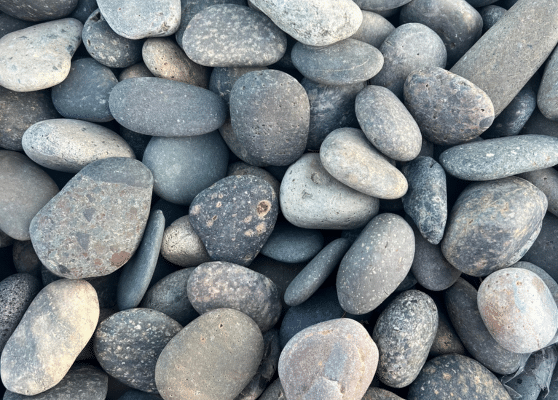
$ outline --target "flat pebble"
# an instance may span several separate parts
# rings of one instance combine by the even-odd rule
[[[262,246],[261,254],[278,261],[294,263],[306,262],[313,258],[323,247],[324,241],[324,237],[320,231],[300,228],[286,222],[276,224],[273,231],[263,247]]]
[[[161,255],[168,261],[183,268],[190,267],[196,267],[205,262],[212,261],[203,243],[193,229],[188,216],[186,215],[174,221],[170,226],[165,229],[161,246]]]
[[[79,0],[51,0],[40,2],[38,3],[32,0],[23,0],[15,2],[8,0],[2,0],[0,3],[0,11],[8,14],[16,18],[27,21],[36,21],[34,22],[58,19],[68,16],[76,6]]]
[[[367,43],[377,48],[379,48],[383,42],[395,28],[392,23],[377,13],[362,10],[363,20],[361,25],[356,33],[351,36],[352,39],[356,39]]]
[[[554,121],[558,121],[558,113],[556,109],[558,106],[558,92],[556,88],[558,81],[558,53],[555,49],[551,55],[550,55],[545,67],[544,72],[537,96],[537,105],[542,114],[547,118]]]

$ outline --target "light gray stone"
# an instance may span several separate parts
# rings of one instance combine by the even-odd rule
[[[165,229],[161,246],[161,255],[168,261],[183,268],[190,267],[196,267],[205,262],[212,261],[203,243],[193,229],[188,216],[188,214],[174,221],[170,226]]]

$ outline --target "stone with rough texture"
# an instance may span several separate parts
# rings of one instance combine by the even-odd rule
[[[148,219],[153,185],[153,178],[150,170],[138,161],[127,158],[111,158],[90,163],[73,177],[56,197],[38,212],[30,224],[31,240],[39,258],[50,271],[60,276],[75,279],[108,275],[117,270],[129,260],[138,247]]]
[[[556,111],[558,107],[558,91],[557,87],[558,81],[558,51],[554,50],[546,64],[544,72],[537,96],[537,105],[542,114],[547,118],[554,121],[558,121],[558,111]]]
[[[363,41],[377,48],[379,48],[383,42],[395,28],[392,23],[380,15],[373,12],[363,10],[362,13],[363,17],[363,21],[358,31],[350,37],[352,38]]]
[[[321,232],[317,230],[310,230],[297,227],[286,222],[281,222],[276,224],[272,233],[261,250],[261,254],[278,261],[293,263],[307,262],[311,259],[323,248],[324,238]]]
[[[438,326],[437,333],[429,353],[429,358],[433,358],[445,354],[458,354],[465,355],[466,351],[461,340],[460,339],[447,316],[438,309]]]
[[[170,226],[165,229],[161,246],[161,255],[168,261],[183,268],[190,267],[196,267],[205,262],[212,261],[203,243],[193,229],[188,216],[187,215],[174,221]]]
[[[78,3],[78,0],[51,0],[38,2],[33,0],[2,0],[0,3],[0,11],[19,19],[26,21],[33,21],[35,22],[59,19],[67,16],[75,9]]]
[[[558,171],[553,168],[546,168],[520,174],[518,176],[529,181],[544,193],[548,201],[548,211],[558,217]]]
[[[36,123],[26,130],[22,139],[23,148],[27,156],[40,165],[53,170],[72,173],[76,173],[88,164],[95,161],[112,157],[120,157],[135,158],[133,151],[123,138],[108,128],[90,122],[74,119],[51,119]]]
[[[36,395],[57,385],[64,377],[93,334],[99,317],[99,305],[96,292],[88,282],[81,280],[60,280],[52,283],[41,290],[29,307],[5,346],[0,359],[0,370],[3,383],[7,390],[28,396]]]

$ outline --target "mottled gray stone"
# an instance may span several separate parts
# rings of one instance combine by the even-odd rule
[[[497,5],[488,5],[490,6],[483,7],[480,11],[481,16],[483,20],[483,34],[495,25],[503,16],[507,10],[504,8]]]
[[[418,124],[422,133],[426,139],[435,144],[442,145],[453,145],[469,141],[479,136],[491,125],[495,118],[492,102],[485,92],[469,81],[444,69],[436,67],[428,67],[413,71],[408,76],[404,85],[404,96],[406,105]]]
[[[36,91],[23,93],[11,91],[0,86],[0,106],[3,110],[0,114],[0,147],[9,150],[19,151],[23,150],[21,142],[23,134],[31,125],[44,120],[57,118],[60,116],[52,103],[50,94],[46,91]],[[2,22],[0,20],[0,27]]]
[[[500,19],[499,23],[492,28],[452,67],[451,72],[463,77],[479,87],[489,96],[493,103],[495,115],[499,115],[520,91],[548,57],[558,41],[558,21],[554,16],[558,11],[558,4],[551,0],[521,0],[508,12]],[[539,10],[546,10],[542,14]]]
[[[384,213],[377,216],[368,224],[345,255],[340,265],[336,284],[340,303],[344,310],[353,314],[363,314],[375,309],[392,293],[403,280],[410,270],[415,252],[415,242],[413,230],[403,218],[395,214]]]
[[[558,164],[558,138],[542,135],[520,135],[491,139],[458,145],[444,151],[439,158],[440,163],[448,173],[462,180],[477,181],[485,181],[503,178],[518,174],[547,168]]]
[[[32,245],[31,241],[13,241],[13,260],[16,271],[20,273],[26,273],[34,276],[39,279],[41,279],[41,270],[42,264],[38,258]],[[0,241],[0,247],[6,247],[1,245],[1,238]]]
[[[268,386],[266,390],[263,393],[257,400],[286,400],[282,386],[279,378],[277,378],[272,384]]]
[[[221,68],[217,67],[212,70],[209,82],[209,90],[219,95],[224,100],[227,105],[229,105],[230,93],[235,82],[243,75],[250,72],[266,69],[265,67],[231,67]]]
[[[161,255],[168,261],[183,268],[188,267],[195,267],[205,262],[212,261],[203,243],[193,229],[188,216],[186,215],[174,221],[169,227],[165,229],[161,246]]]
[[[75,279],[108,275],[117,270],[129,260],[138,247],[148,219],[153,183],[153,178],[150,170],[138,161],[127,158],[111,158],[90,163],[73,177],[57,196],[38,212],[30,224],[31,240],[39,258],[50,271],[60,276]]]
[[[138,78],[136,79],[127,79],[117,84],[110,93],[109,103],[110,111],[118,123],[131,130],[140,133],[155,136],[178,137],[199,135],[211,132],[219,128],[225,121],[227,112],[225,103],[215,94],[206,89],[180,82],[159,78]]]
[[[51,119],[36,123],[26,130],[22,139],[23,148],[27,156],[40,165],[53,170],[65,172],[76,173],[91,162],[112,157],[120,157],[135,158],[133,151],[123,138],[109,129],[93,123],[76,119]]]
[[[21,20],[38,22],[59,19],[68,16],[77,6],[78,0],[50,0],[37,2],[32,0],[20,0],[16,1],[10,0],[0,0],[0,11],[1,11]]]
[[[347,0],[311,0],[303,2],[276,0],[252,0],[251,3],[270,18],[279,28],[301,43],[312,46],[326,46],[338,42],[351,36],[357,31],[362,22],[362,13],[359,8],[353,1]]]
[[[180,0],[154,0],[147,2],[140,0],[97,0],[98,5],[102,14],[111,28],[119,35],[129,39],[140,39],[148,37],[160,37],[169,36],[175,33],[178,29],[180,22],[181,9],[180,4]]]
[[[82,33],[83,44],[92,58],[104,65],[111,68],[126,68],[142,61],[142,49],[143,41],[137,40],[131,40],[121,36],[113,31],[98,8],[90,14],[85,22]]]
[[[257,166],[275,165],[282,166],[290,165],[302,155],[306,147],[309,129],[310,107],[308,96],[301,84],[294,78],[286,73],[276,70],[264,70],[246,73],[235,82],[230,94],[230,111],[232,128],[235,139],[241,143],[241,153],[236,155],[242,160],[250,164]]]
[[[294,399],[304,398],[308,400],[331,399],[346,400],[362,398],[373,378],[378,362],[378,348],[364,327],[356,321],[344,318],[323,322],[309,327],[295,335],[282,351],[279,361],[279,374],[286,397]]]
[[[242,312],[249,316],[258,326],[262,332],[266,332],[276,324],[281,314],[281,305],[279,291],[276,285],[268,278],[263,275],[244,267],[232,263],[216,261],[202,264],[195,269],[188,279],[187,290],[189,301],[199,314],[203,314],[219,308],[231,308]]]
[[[144,77],[155,77],[149,70],[143,62],[135,64],[125,69],[120,73],[119,77],[119,81],[123,81],[123,80],[131,78]]]
[[[416,69],[433,66],[442,68],[446,67],[447,53],[443,40],[433,30],[423,24],[415,23],[402,24],[397,28],[385,39],[380,48],[380,50],[384,57],[384,65],[381,71],[371,79],[371,84],[376,85],[383,86],[391,90],[395,95],[401,99],[403,98],[403,88],[405,80],[409,74]]]
[[[548,212],[543,219],[540,233],[530,248],[521,260],[532,263],[545,270],[554,280],[558,280],[558,266],[555,261],[556,255],[558,252],[558,243],[556,240],[558,233],[558,218]]]
[[[293,263],[297,263],[306,262],[313,258],[323,248],[324,238],[320,231],[300,228],[285,222],[280,222],[274,227],[273,231],[264,245],[261,250],[261,254],[278,261]]]
[[[538,275],[549,289],[555,301],[558,306],[558,283],[543,269],[529,262],[523,261],[519,261],[510,267],[517,268],[521,268],[526,269]]]
[[[464,355],[466,354],[466,350],[463,344],[447,316],[438,309],[438,327],[435,338],[430,349],[429,358],[433,358],[445,354],[459,354]]]
[[[154,192],[159,196],[167,201],[181,205],[189,205],[200,192],[226,176],[229,152],[225,143],[217,131],[208,134],[185,137],[172,138],[168,137],[153,137],[146,148],[143,158],[143,163],[152,171],[154,179]]]
[[[422,137],[419,127],[409,112],[397,97],[389,90],[382,86],[366,86],[357,96],[355,104],[356,116],[361,127],[369,141],[381,152],[392,159],[400,161],[409,161],[417,157],[421,149]]]
[[[29,307],[5,346],[0,359],[0,370],[3,383],[7,390],[28,396],[36,395],[57,385],[64,377],[81,351],[93,334],[99,317],[99,305],[94,288],[87,281],[63,279],[52,283],[41,290]]]
[[[202,398],[210,400],[234,400],[256,373],[262,360],[264,348],[263,337],[256,323],[243,313],[236,310],[223,308],[210,311],[191,322],[171,340],[162,352],[157,362],[155,373],[156,386],[163,398],[170,398],[178,400],[186,400],[191,398],[191,394],[195,393]]]
[[[485,324],[482,319],[477,303],[477,290],[469,283],[460,277],[453,286],[446,291],[445,296],[445,302],[450,320],[458,335],[466,349],[476,360],[495,373],[506,375],[514,373],[519,367],[521,363],[521,355],[507,350],[498,344],[487,329]]]
[[[552,54],[550,55],[545,67],[544,72],[537,96],[537,105],[542,114],[547,118],[554,121],[558,121],[558,73],[558,51],[554,50]]]
[[[0,229],[9,236],[15,239],[24,241],[30,239],[29,228],[32,219],[58,192],[58,188],[55,182],[36,164],[23,154],[12,151],[0,150]]]
[[[379,355],[377,374],[379,380],[390,387],[399,388],[407,386],[415,380],[427,359],[430,348],[435,338],[438,325],[438,312],[434,301],[426,294],[417,290],[409,290],[397,296],[380,315],[373,330],[372,337],[378,347]]]
[[[377,48],[379,48],[383,42],[395,28],[392,23],[380,15],[373,12],[362,10],[363,20],[357,32],[351,36],[352,39],[356,39],[367,43]]]
[[[407,400],[445,400],[448,393],[453,393],[455,398],[459,398],[471,400],[511,400],[510,396],[498,378],[474,359],[456,354],[450,354],[434,358],[426,363],[416,380],[410,385]]]
[[[227,176],[236,175],[241,176],[246,175],[255,176],[260,178],[268,182],[273,188],[276,194],[278,195],[280,190],[280,182],[270,173],[264,169],[250,165],[241,161],[239,161],[228,165]]]
[[[299,42],[294,45],[291,54],[292,61],[297,70],[308,79],[327,85],[350,85],[368,80],[374,76],[383,68],[383,57],[380,51],[367,43],[354,39],[349,38],[328,46],[318,47],[306,45]]]
[[[553,168],[546,168],[520,174],[518,176],[529,181],[544,193],[548,201],[548,211],[558,217],[558,171]]]
[[[325,170],[320,161],[320,155],[316,153],[306,153],[299,160],[290,166],[282,180],[279,199],[282,213],[289,222],[296,226],[309,229],[351,229],[363,227],[379,211],[379,200],[359,192],[343,184],[335,179]]]
[[[15,31],[27,28],[33,25],[34,23],[29,21],[25,21],[11,16],[0,11],[0,39],[7,34]]]
[[[411,1],[412,0],[356,0],[355,2],[361,9],[366,10],[378,12],[381,11],[388,11],[396,9],[402,6]]]

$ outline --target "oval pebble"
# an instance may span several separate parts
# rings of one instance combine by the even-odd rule
[[[312,258],[323,248],[324,238],[320,231],[300,228],[285,222],[281,223],[277,223],[273,231],[261,250],[261,254],[278,261],[293,263],[297,263],[309,261]]]
[[[0,2],[0,11],[19,19],[26,21],[38,21],[53,20],[65,17],[69,15],[77,5],[78,0],[51,0],[38,3],[32,0],[23,0],[15,2],[8,0],[4,0]]]
[[[188,216],[187,215],[174,221],[170,226],[165,229],[161,246],[161,255],[168,261],[183,268],[190,267],[196,267],[205,262],[212,261],[203,243],[193,229]]]

